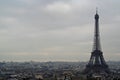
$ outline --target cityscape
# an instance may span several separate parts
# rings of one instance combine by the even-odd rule
[[[30,62],[1,62],[0,64],[1,68],[0,66],[1,71],[0,76],[0,80],[64,80],[65,76],[65,73],[70,73],[72,78],[72,80],[85,80],[81,77],[83,76],[82,71],[84,70],[85,66],[88,63],[86,62],[36,62],[32,61]],[[118,77],[119,79],[120,71],[120,62],[107,62],[107,64],[108,64],[111,71],[115,73],[117,73],[117,75],[113,75],[115,76],[106,80],[120,80],[118,79],[113,79],[114,77]]]
[[[119,46],[120,48],[119,39],[119,27],[120,15],[118,14],[120,10],[118,10],[119,5],[120,1],[115,2],[114,0],[108,1],[100,1],[102,2],[96,0],[92,1],[87,0],[83,1],[75,0],[77,1],[71,0],[49,0],[51,1],[43,0],[35,0],[37,1],[29,0],[15,0],[11,1],[5,0],[7,1],[0,1],[1,6],[0,23],[0,63],[0,80],[120,80],[120,55]],[[96,8],[95,10],[92,8]]]
[[[109,66],[107,64],[103,57],[103,52],[101,51],[99,29],[99,17],[98,12],[96,9],[95,20],[95,28],[94,39],[94,43],[93,50],[91,54],[90,60],[87,65],[85,62],[40,62],[33,62],[35,61],[27,62],[1,62],[0,66],[0,70],[1,80],[120,80],[120,62],[109,62]],[[86,69],[85,67],[86,65]],[[110,66],[110,69],[109,67]]]

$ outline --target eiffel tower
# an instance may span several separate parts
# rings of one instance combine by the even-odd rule
[[[94,41],[93,50],[92,50],[90,59],[87,65],[86,66],[85,71],[84,69],[84,73],[90,74],[95,73],[110,73],[110,72],[109,68],[104,59],[102,50],[101,49],[100,41],[99,26],[99,16],[97,11],[96,9],[95,20],[95,26]]]

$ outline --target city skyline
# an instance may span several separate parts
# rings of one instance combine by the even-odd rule
[[[94,0],[93,1],[87,0],[48,0],[13,0],[11,1],[7,0],[3,0],[5,1],[0,1],[0,53],[0,61],[31,61],[29,60],[38,61],[88,61],[91,54],[93,44],[94,34],[94,16],[96,11],[96,7],[98,7],[98,11],[100,18],[100,24],[99,22],[101,41],[102,51],[104,52],[104,56],[107,61],[120,61],[119,56],[120,58],[120,48],[119,50],[120,44],[119,42],[120,38],[119,29],[120,22],[119,24],[120,18],[120,9],[119,11],[120,4],[119,6],[120,1],[116,0],[117,1],[111,0],[102,1]]]

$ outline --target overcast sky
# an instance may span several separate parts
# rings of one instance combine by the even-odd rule
[[[102,50],[104,54],[105,60],[110,61],[115,60],[113,61],[117,61],[120,60],[120,0],[0,0],[0,61],[31,61],[29,60],[38,61],[88,61],[91,54],[92,49],[93,45],[94,29],[94,17],[96,9],[96,7],[98,7],[98,11],[100,18],[100,30],[101,42]]]

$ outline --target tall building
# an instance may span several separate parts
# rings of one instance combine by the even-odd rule
[[[100,39],[99,28],[99,16],[97,11],[96,9],[96,13],[94,19],[95,17],[95,28],[94,37],[94,41],[93,50],[92,50],[90,59],[87,65],[86,66],[85,71],[84,69],[84,73],[90,74],[95,73],[110,73],[110,72],[109,68],[104,59],[102,50],[101,49]]]

